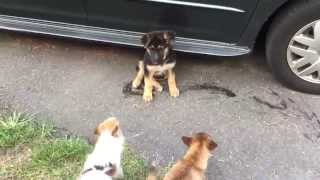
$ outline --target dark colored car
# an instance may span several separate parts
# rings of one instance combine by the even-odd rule
[[[0,28],[12,30],[61,36],[130,45],[141,46],[140,39],[142,33],[155,30],[175,30],[178,36],[176,40],[175,50],[181,51],[222,56],[236,56],[249,53],[253,48],[258,37],[266,38],[265,48],[268,61],[277,78],[287,86],[304,92],[320,94],[320,0],[53,0],[49,1],[41,0],[0,0]]]

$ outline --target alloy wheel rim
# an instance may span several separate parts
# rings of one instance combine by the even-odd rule
[[[320,19],[307,25],[302,28],[294,35],[289,44],[287,51],[287,60],[290,68],[295,75],[304,80],[313,83],[320,84]]]

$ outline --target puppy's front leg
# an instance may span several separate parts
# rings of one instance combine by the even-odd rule
[[[174,73],[173,69],[169,69],[168,72],[168,83],[170,96],[174,97],[178,97],[179,95],[179,89],[177,88],[175,76],[175,71]]]
[[[137,88],[140,86],[141,82],[144,77],[144,65],[143,61],[139,61],[138,65],[137,69],[138,67],[138,72],[136,77],[135,78],[132,83],[132,87],[136,89]]]
[[[145,102],[149,102],[151,101],[153,97],[152,98],[153,84],[151,79],[151,75],[152,75],[150,72],[149,74],[144,76],[144,80],[145,84],[144,89],[143,98]]]

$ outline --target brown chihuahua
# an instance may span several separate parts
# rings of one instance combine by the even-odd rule
[[[211,152],[217,147],[217,145],[208,134],[204,133],[198,133],[191,137],[185,137],[187,136],[182,137],[182,141],[189,147],[184,157],[177,162],[168,172],[165,176],[163,180],[204,180],[205,176],[205,172],[207,168],[207,162],[211,156]],[[146,180],[156,180],[156,174],[152,170]]]
[[[176,64],[175,54],[172,49],[173,44],[175,40],[175,33],[171,31],[154,31],[143,35],[141,41],[143,45],[146,50],[143,61],[139,61],[138,68],[137,67],[138,72],[135,78],[132,83],[132,88],[138,88],[144,79],[144,88],[143,97],[144,101],[148,102],[153,99],[153,88],[162,93],[163,88],[160,83],[155,78],[161,76],[166,77],[167,75],[170,96],[177,97],[179,96],[179,90],[176,85],[175,74],[173,70]]]

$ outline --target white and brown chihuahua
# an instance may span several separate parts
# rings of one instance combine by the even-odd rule
[[[119,122],[116,118],[112,117],[99,124],[96,129],[94,133],[98,136],[93,153],[89,154],[84,164],[84,167],[82,171],[78,180],[112,180],[112,178],[122,178],[123,174],[121,166],[121,157],[124,146],[125,139],[119,126]]]

